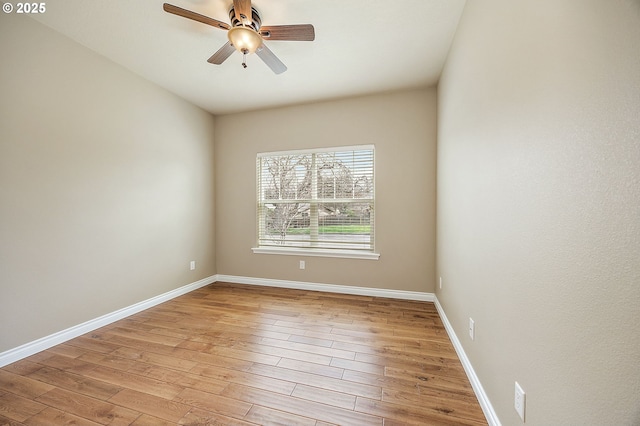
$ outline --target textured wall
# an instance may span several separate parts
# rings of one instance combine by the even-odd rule
[[[0,352],[15,347],[215,274],[213,182],[213,117],[27,17],[13,13],[0,18],[0,213]],[[189,260],[197,260],[197,270],[189,271]]]
[[[521,424],[513,407],[514,381],[518,381],[527,393],[527,425],[640,425],[640,334],[636,327],[640,314],[640,1],[526,1],[494,0],[467,3],[439,88],[438,195],[438,273],[444,280],[438,296],[503,424]],[[475,319],[477,339],[470,341],[467,332],[468,317]]]
[[[216,179],[217,267],[220,274],[424,292],[434,292],[435,256],[435,195],[436,89],[410,91],[216,117]],[[299,270],[297,262],[305,257],[255,254],[251,250],[256,244],[256,154],[262,152],[353,145],[374,143],[376,160],[376,248],[381,257],[378,261],[328,258],[306,258],[306,270]]]

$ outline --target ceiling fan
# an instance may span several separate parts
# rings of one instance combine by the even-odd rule
[[[166,3],[163,4],[163,8],[166,12],[197,21],[220,29],[227,30],[229,41],[224,45],[208,59],[209,63],[220,65],[236,50],[243,54],[242,66],[246,68],[246,56],[253,53],[257,54],[274,73],[279,74],[288,69],[265,44],[264,40],[305,41],[313,41],[315,37],[314,27],[310,24],[262,26],[260,14],[251,4],[251,0],[233,0],[233,4],[229,12],[230,24]]]

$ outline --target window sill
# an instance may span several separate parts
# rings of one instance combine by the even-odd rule
[[[363,252],[352,250],[340,250],[318,249],[290,248],[292,247],[260,247],[256,248],[252,248],[253,253],[260,254],[290,255],[297,256],[327,257],[372,260],[378,260],[380,256],[380,253],[367,252]]]

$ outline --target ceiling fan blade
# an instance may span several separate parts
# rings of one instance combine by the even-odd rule
[[[164,2],[163,7],[164,11],[189,19],[193,20],[225,30],[227,30],[231,27],[229,25],[223,22],[176,6]]]
[[[262,26],[259,31],[260,35],[267,40],[277,40],[300,41],[313,41],[315,38],[315,31],[313,25],[309,24],[301,24],[297,25],[288,25],[266,26]]]
[[[285,66],[270,49],[269,50],[263,42],[260,47],[256,51],[256,53],[275,74],[281,74],[287,70],[286,64]]]
[[[208,63],[219,65],[223,63],[231,54],[235,52],[235,48],[231,44],[231,42],[228,42],[224,45],[207,60]]]
[[[252,22],[252,13],[251,0],[233,0],[233,2],[236,19],[246,25],[250,25]]]

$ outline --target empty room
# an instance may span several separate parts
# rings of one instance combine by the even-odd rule
[[[7,0],[0,18],[0,425],[640,425],[640,186],[640,0],[403,0],[171,0],[53,0],[31,3]]]

